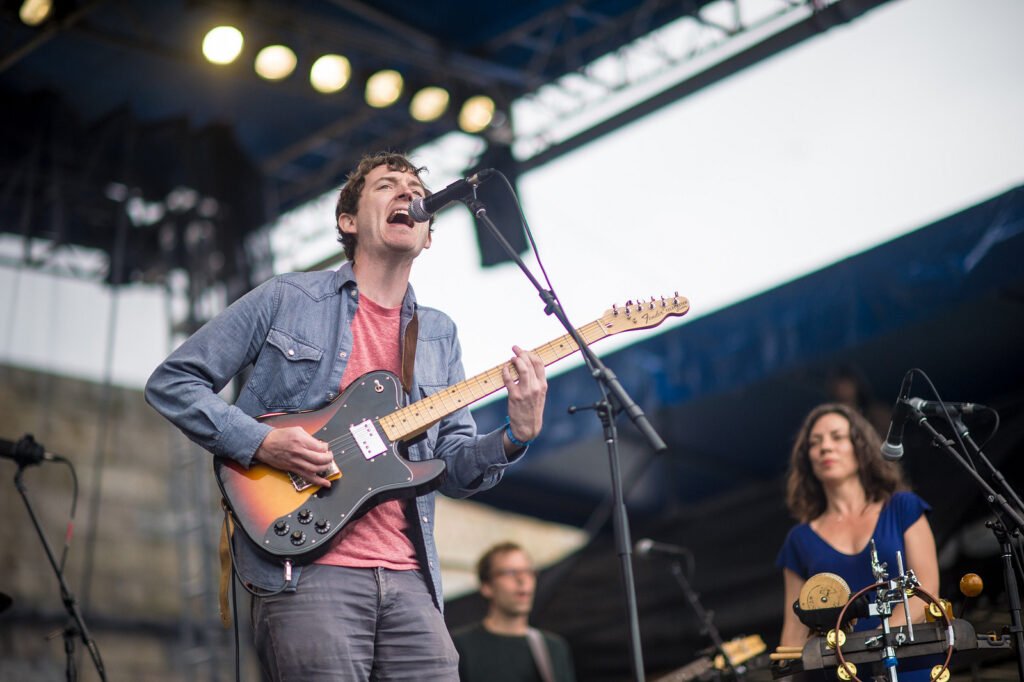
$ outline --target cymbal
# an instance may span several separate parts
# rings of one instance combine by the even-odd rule
[[[1,613],[11,606],[13,600],[10,596],[5,593],[0,592],[0,613]]]

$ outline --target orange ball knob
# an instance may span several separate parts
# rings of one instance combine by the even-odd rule
[[[960,581],[959,586],[961,593],[967,597],[976,597],[983,591],[983,581],[981,577],[974,573],[968,573],[963,576]]]

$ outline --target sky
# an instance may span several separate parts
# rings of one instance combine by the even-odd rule
[[[851,23],[833,29],[520,177],[519,194],[546,268],[571,320],[577,327],[598,318],[615,302],[678,292],[690,300],[691,313],[656,330],[619,335],[594,347],[600,354],[693,319],[898,236],[1024,183],[1024,43],[1016,33],[1024,21],[1024,3],[1017,0],[894,0]],[[113,295],[101,285],[14,268],[0,268],[0,362],[99,381],[107,374],[107,350],[112,341],[113,383],[138,388],[169,350],[167,304],[161,288],[132,286]],[[562,334],[523,275],[511,265],[481,271],[469,212],[458,206],[439,216],[432,246],[415,265],[411,278],[420,303],[444,309],[459,325],[467,374],[478,374],[510,357],[513,343],[534,348]],[[294,236],[281,267],[302,267],[334,252],[332,198],[307,210],[304,238]],[[432,168],[427,182],[436,190],[455,178],[459,170],[439,144],[416,159]],[[552,369],[557,373],[573,365],[568,359]]]

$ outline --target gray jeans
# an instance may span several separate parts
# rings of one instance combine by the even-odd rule
[[[358,569],[313,564],[302,569],[298,591],[253,598],[252,611],[255,645],[266,676],[275,682],[422,680],[458,681],[458,657],[442,616],[434,604],[422,573],[418,570]]]

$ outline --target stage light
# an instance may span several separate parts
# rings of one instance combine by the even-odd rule
[[[343,56],[334,54],[328,54],[322,56],[315,61],[310,70],[310,81],[313,87],[318,91],[325,94],[333,93],[341,90],[348,84],[351,74],[351,68],[349,60]]]
[[[270,45],[262,49],[257,55],[254,66],[256,73],[265,79],[273,81],[283,79],[289,76],[296,69],[297,58],[293,50],[283,45]]]
[[[52,0],[24,0],[19,9],[19,17],[23,23],[29,26],[34,27],[38,26],[45,22],[52,14],[54,9]]]
[[[490,124],[494,117],[496,106],[494,100],[484,95],[478,95],[470,98],[466,101],[460,111],[458,119],[459,125],[464,132],[472,134],[481,132]]]
[[[441,117],[447,109],[450,99],[449,93],[441,87],[429,86],[421,89],[414,95],[410,103],[410,115],[416,120],[422,122],[431,122]]]
[[[214,64],[223,65],[229,64],[235,60],[241,52],[244,42],[243,35],[237,28],[227,25],[222,25],[211,29],[204,38],[202,45],[202,50],[205,57]]]
[[[383,108],[394,104],[401,95],[404,83],[403,78],[399,72],[392,70],[381,70],[371,76],[366,83],[365,94],[366,102],[371,106],[377,108]]]

